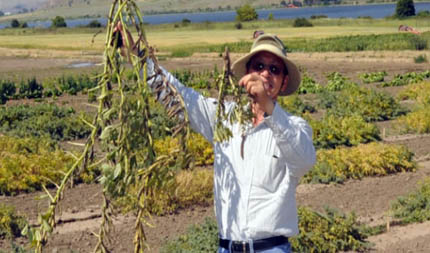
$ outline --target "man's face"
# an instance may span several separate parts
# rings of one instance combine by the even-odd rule
[[[272,53],[263,51],[258,53],[252,57],[249,63],[248,73],[257,73],[263,78],[264,82],[264,87],[267,93],[267,95],[273,99],[276,99],[280,91],[285,90],[287,85],[288,78],[284,75],[285,66],[282,60]]]

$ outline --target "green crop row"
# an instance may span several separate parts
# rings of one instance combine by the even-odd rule
[[[45,97],[60,96],[66,94],[75,95],[79,92],[88,90],[95,87],[98,83],[98,79],[85,75],[73,76],[63,76],[51,79],[45,79],[42,83],[33,78],[26,80],[22,80],[19,84],[8,80],[0,80],[0,104],[4,104],[8,100],[15,99],[30,98],[28,99]]]
[[[403,133],[412,133],[425,134],[430,133],[430,105],[426,105],[403,116],[398,118],[396,121],[395,128],[399,130]]]
[[[48,137],[54,140],[69,140],[83,138],[89,135],[91,129],[82,120],[78,118],[72,108],[59,107],[52,104],[36,104],[34,105],[20,105],[16,106],[0,107],[0,133],[21,137]],[[85,119],[88,116],[82,115]]]
[[[412,171],[416,171],[416,164],[413,160],[413,153],[409,151],[406,147],[397,145],[390,145],[379,143],[372,143],[368,144],[363,144],[356,147],[346,148],[340,148],[329,150],[319,150],[317,153],[317,163],[302,179],[302,183],[341,183],[348,179],[359,179],[370,176],[384,176],[390,174],[401,172]]]
[[[378,72],[364,73],[360,75],[359,76],[363,83],[367,83],[382,82],[384,81],[385,76],[387,76],[387,74],[385,71],[382,71]]]
[[[393,218],[401,221],[401,223],[405,224],[417,222],[422,222],[430,220],[430,178],[425,178],[420,184],[419,188],[415,191],[405,196],[400,197],[395,201],[391,205],[390,211]]]
[[[367,227],[359,223],[354,214],[343,214],[338,211],[327,208],[324,213],[317,212],[305,207],[299,207],[298,211],[299,219],[299,235],[295,237],[289,238],[294,252],[327,252],[350,251],[363,251],[371,247],[365,240],[369,235],[366,231]],[[160,251],[164,253],[182,253],[216,252],[218,248],[218,231],[216,222],[212,219],[207,218],[202,224],[189,227],[187,232],[176,239],[168,242]]]
[[[395,75],[393,79],[389,82],[384,82],[380,85],[383,87],[401,86],[405,85],[418,83],[421,82],[426,79],[430,78],[430,71],[423,71],[425,72],[418,73],[414,72],[410,72],[403,74],[399,74]]]
[[[405,100],[409,99],[417,101],[420,106],[423,106],[430,105],[430,83],[429,81],[425,81],[415,85],[409,86],[407,87],[398,94],[398,98],[401,100]]]
[[[401,107],[399,103],[391,96],[385,93],[371,89],[361,88],[357,86],[353,86],[343,90],[338,93],[328,92],[323,92],[319,94],[320,101],[319,106],[324,109],[326,109],[328,115],[333,115],[336,117],[343,117],[355,115],[361,116],[366,122],[379,121],[388,120],[405,114],[407,110]]]
[[[332,115],[328,115],[319,120],[308,119],[313,130],[313,143],[317,149],[328,149],[340,146],[355,146],[361,143],[367,143],[380,140],[380,133],[376,125],[366,122],[362,117],[355,115],[348,117],[339,118]]]

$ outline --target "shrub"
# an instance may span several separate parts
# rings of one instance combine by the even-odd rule
[[[102,27],[102,24],[97,20],[92,20],[87,26],[87,27],[94,28],[98,28]]]
[[[415,9],[413,0],[398,0],[397,3],[395,12],[395,16],[398,18],[403,18],[416,15],[415,14]]]
[[[400,197],[395,201],[391,204],[390,211],[392,215],[395,219],[400,219],[403,224],[418,222],[422,222],[430,220],[430,178],[426,178],[420,182],[420,187],[416,191],[409,194],[410,195]]]
[[[426,79],[430,78],[430,71],[427,71],[419,73],[413,72],[409,72],[402,75],[400,74],[395,75],[392,81],[387,83],[388,82],[384,82],[380,85],[383,87],[396,86],[400,86],[422,82],[425,78]]]
[[[369,245],[364,241],[368,236],[364,231],[366,227],[362,225],[360,225],[354,213],[347,215],[333,209],[326,208],[324,213],[317,212],[305,207],[298,207],[299,223],[299,235],[295,237],[291,238],[291,244],[294,252],[330,252],[351,251],[360,252],[369,249]]]
[[[200,166],[212,165],[214,161],[213,149],[211,144],[203,138],[200,134],[192,133],[187,145],[195,165]],[[154,146],[155,151],[160,155],[167,155],[171,154],[175,150],[180,149],[179,140],[168,135],[166,138],[155,141]]]
[[[215,220],[208,218],[206,218],[203,224],[190,226],[185,234],[180,236],[175,240],[169,242],[162,248],[161,253],[179,253],[181,252],[186,253],[217,252],[218,246],[218,230],[217,225]]]
[[[339,117],[343,117],[355,115],[362,117],[366,122],[388,120],[397,117],[406,113],[406,109],[402,108],[398,102],[391,96],[385,93],[376,91],[371,89],[362,88],[358,87],[352,88],[341,90],[339,94],[325,92],[320,94],[321,107],[328,109],[327,114]]]
[[[14,28],[19,28],[20,26],[20,24],[18,20],[16,19],[12,19],[11,22],[11,27]]]
[[[305,72],[302,77],[302,79],[300,85],[298,89],[298,93],[300,94],[317,93],[318,93],[322,92],[323,88],[320,84],[316,83],[316,81],[309,76]]]
[[[243,26],[241,22],[237,22],[236,24],[235,22],[235,28],[239,30],[243,28]]]
[[[26,81],[21,81],[19,88],[19,92],[18,93],[20,98],[30,98],[28,99],[37,98],[41,98],[43,94],[43,86],[37,82],[36,78],[32,78]]]
[[[56,17],[52,19],[52,22],[51,27],[55,28],[66,27],[67,27],[67,25],[64,18],[60,16],[56,16]]]
[[[430,82],[426,81],[415,85],[409,86],[403,90],[398,94],[398,98],[402,100],[410,99],[415,100],[418,102],[418,106],[429,106],[430,104]]]
[[[366,143],[380,140],[379,131],[375,124],[368,123],[361,117],[356,115],[349,117],[339,118],[332,115],[326,115],[321,121],[309,120],[311,126],[313,130],[313,142],[316,148],[334,148],[338,146],[355,146],[361,143]]]
[[[354,86],[357,86],[357,84],[352,82],[347,78],[343,76],[338,72],[332,72],[326,76],[328,80],[326,85],[325,88],[328,91],[339,91],[345,89],[350,88]]]
[[[268,18],[269,21],[273,21],[274,19],[274,17],[273,13],[269,13]]]
[[[13,97],[16,91],[16,88],[14,83],[10,81],[6,80],[0,80],[0,104],[4,104],[5,103],[12,97]]]
[[[37,105],[22,105],[6,107],[0,107],[0,132],[19,137],[48,137],[54,140],[69,140],[87,137],[90,132],[89,127],[85,124],[79,118],[75,116],[75,111],[71,108],[63,108],[48,104],[39,104]]]
[[[278,98],[278,102],[281,107],[290,113],[296,115],[301,115],[305,113],[312,113],[316,111],[315,107],[314,107],[308,103],[303,102],[297,95],[290,95],[292,96],[282,97]]]
[[[0,194],[12,195],[23,191],[28,192],[42,189],[42,185],[52,185],[52,182],[59,183],[68,167],[74,161],[73,158],[57,148],[50,141],[41,139],[31,138],[20,139],[4,136],[0,136]]]
[[[411,43],[411,48],[415,49],[416,50],[424,50],[428,48],[428,41],[426,39],[422,38],[417,35],[414,35],[409,41],[410,45]]]
[[[423,107],[404,116],[398,118],[396,122],[396,128],[402,132],[403,133],[420,133],[418,134],[430,133],[430,105],[428,105]]]
[[[184,208],[195,205],[207,205],[213,203],[213,170],[199,169],[193,170],[180,170],[176,172],[172,170],[167,170],[170,176],[159,185],[158,188],[149,193],[146,197],[146,203],[151,214],[159,215],[163,215],[174,212],[180,208]],[[137,189],[128,189],[128,194],[117,202],[121,206],[124,211],[135,210],[137,207],[137,201],[134,196],[137,196]]]
[[[368,83],[383,82],[385,77],[387,75],[386,71],[379,71],[381,72],[364,73],[359,76],[363,83]]]
[[[15,212],[15,208],[14,207],[5,205],[0,203],[0,239],[13,239],[21,236],[21,231],[28,223],[26,219],[22,216],[16,214]]]
[[[257,20],[258,18],[258,14],[255,9],[248,4],[245,4],[237,9],[236,14],[237,12],[236,20],[240,22],[243,22]]]
[[[293,23],[293,27],[312,27],[313,25],[310,21],[305,18],[296,18]]]
[[[328,16],[326,15],[311,15],[310,19],[315,19],[328,18]]]
[[[370,143],[368,144],[361,144],[356,147],[344,148],[338,148],[330,150],[319,150],[317,153],[317,163],[302,179],[302,183],[342,183],[348,179],[360,179],[364,177],[375,176],[384,176],[390,174],[401,172],[412,171],[416,171],[416,165],[413,159],[413,153],[409,151],[406,147],[398,145],[391,145],[379,143]]]
[[[416,57],[414,57],[414,62],[417,63],[427,63],[428,61],[426,55],[420,55]]]
[[[191,22],[192,21],[186,18],[185,18],[183,19],[182,20],[181,24],[182,22],[182,26],[188,26]]]

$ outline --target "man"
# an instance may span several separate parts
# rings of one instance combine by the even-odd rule
[[[295,64],[287,59],[285,47],[280,39],[273,35],[265,34],[258,37],[253,44],[250,53],[237,60],[232,67],[236,76],[241,77],[239,84],[245,87],[253,101],[251,106],[254,116],[252,124],[244,134],[240,125],[228,125],[234,136],[223,143],[213,142],[217,103],[214,98],[206,98],[192,89],[184,86],[169,73],[163,69],[164,79],[154,71],[154,63],[148,59],[148,76],[153,77],[148,80],[150,87],[162,81],[174,85],[184,99],[192,128],[206,138],[214,146],[214,183],[215,211],[219,232],[219,253],[240,252],[291,252],[291,247],[287,238],[298,234],[298,220],[295,193],[299,180],[315,163],[315,151],[312,141],[312,130],[306,121],[283,110],[276,102],[278,96],[291,95],[300,85],[300,75]],[[159,95],[159,100],[163,98],[165,93]],[[228,112],[231,103],[225,107]]]

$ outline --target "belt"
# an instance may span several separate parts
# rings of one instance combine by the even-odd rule
[[[274,236],[276,237],[272,237],[263,239],[253,240],[252,242],[253,248],[255,251],[260,250],[264,250],[268,249],[284,244],[288,243],[288,238],[283,236]],[[231,248],[232,252],[250,252],[250,247],[249,242],[245,241],[232,241],[225,239],[219,239],[219,246],[225,249],[229,250],[230,244],[231,241]]]

